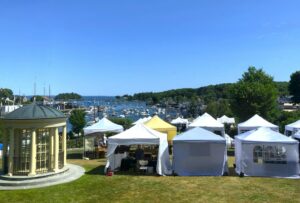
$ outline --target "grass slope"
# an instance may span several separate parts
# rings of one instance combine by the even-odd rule
[[[258,178],[250,177],[240,178],[236,176],[218,177],[170,177],[148,176],[115,175],[111,177],[107,177],[103,175],[103,168],[105,164],[105,160],[88,160],[72,159],[68,162],[83,166],[87,171],[85,175],[78,180],[70,183],[38,189],[13,191],[0,191],[0,202],[89,202],[93,203],[98,202],[300,202],[300,181],[298,180],[267,178]],[[231,167],[233,162],[233,157],[230,157],[229,163]],[[233,169],[231,168],[230,174],[233,175]]]

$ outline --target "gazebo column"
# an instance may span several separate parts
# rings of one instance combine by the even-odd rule
[[[12,129],[9,129],[9,138],[10,136],[9,145],[9,153],[8,168],[8,175],[11,176],[13,175],[13,170],[14,154],[14,129],[10,128]]]
[[[3,147],[2,158],[3,156],[2,160],[3,164],[2,164],[4,171],[4,172],[8,172],[6,171],[7,169],[7,156],[8,140],[8,131],[9,130],[5,129],[3,139]]]
[[[55,129],[53,128],[50,129],[49,140],[49,149],[50,163],[49,170],[53,170],[54,168],[54,139]]]
[[[55,128],[54,139],[54,166],[53,170],[54,172],[58,172],[59,168],[59,163],[58,165],[59,161],[59,135],[58,128]]]
[[[36,131],[34,128],[31,132],[31,145],[30,162],[30,167],[29,176],[33,176],[36,175]]]
[[[63,164],[65,167],[67,163],[66,159],[67,161],[67,145],[66,141],[67,143],[67,137],[66,139],[67,133],[67,127],[65,126],[63,127],[62,140],[62,145],[63,145],[62,147],[64,155],[63,160]]]

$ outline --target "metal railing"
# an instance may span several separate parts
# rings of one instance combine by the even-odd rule
[[[37,154],[36,169],[36,173],[39,174],[43,174],[49,172],[50,166],[50,161],[51,157],[47,154],[41,155]]]
[[[13,159],[13,175],[22,175],[24,176],[29,174],[30,164],[29,160],[29,156],[27,155],[23,155],[25,156],[15,156]]]

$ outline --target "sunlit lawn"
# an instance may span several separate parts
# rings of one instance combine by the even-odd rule
[[[0,201],[3,202],[96,202],[300,202],[300,180],[265,178],[257,178],[249,177],[241,178],[233,175],[233,169],[229,170],[231,176],[223,177],[174,177],[119,175],[115,175],[111,177],[107,177],[103,175],[104,159],[92,160],[68,159],[69,162],[83,166],[86,170],[86,174],[78,180],[66,184],[37,189],[13,191],[0,191]],[[228,165],[232,167],[234,159],[230,157]]]

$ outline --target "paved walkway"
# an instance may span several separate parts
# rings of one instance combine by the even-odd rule
[[[15,190],[28,189],[45,187],[70,182],[80,178],[85,172],[84,168],[80,166],[71,164],[69,164],[66,166],[70,169],[66,171],[66,172],[43,178],[31,179],[25,180],[19,181],[21,180],[0,180],[0,190]]]

